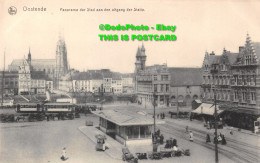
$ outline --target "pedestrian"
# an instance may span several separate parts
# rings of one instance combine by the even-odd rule
[[[208,135],[207,133],[206,139],[206,143],[211,142],[210,137],[209,133]]]
[[[173,139],[173,146],[177,146],[177,140],[175,139]]]
[[[186,126],[186,133],[189,133],[189,128],[190,127]]]
[[[226,136],[222,135],[222,145],[226,145],[227,144],[226,141],[225,137]]]
[[[193,141],[193,134],[191,130],[189,135],[190,137],[189,139],[192,143]]]
[[[159,114],[157,114],[157,119],[159,119]]]
[[[160,129],[157,130],[157,134],[159,137],[160,133]]]
[[[66,148],[64,147],[62,151],[61,161],[62,159],[62,161],[66,161],[68,158],[66,156]]]
[[[219,141],[217,142],[222,142],[222,137],[221,132],[217,139]]]
[[[160,139],[160,144],[163,144],[164,140],[164,138],[163,134],[161,134]]]
[[[210,129],[210,124],[208,120],[207,123],[207,129]]]

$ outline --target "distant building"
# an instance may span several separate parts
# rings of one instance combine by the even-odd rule
[[[28,58],[27,59],[28,64],[30,64],[33,71],[44,71],[47,76],[53,80],[57,88],[59,86],[58,81],[62,79],[60,78],[68,73],[68,68],[67,51],[65,42],[63,38],[61,37],[59,37],[59,41],[57,42],[56,53],[56,58],[54,59],[32,59],[32,55],[29,48]],[[22,64],[24,64],[24,60],[22,59],[16,59],[12,61],[12,62],[8,67],[9,71],[19,71],[19,67],[22,66],[26,66]]]
[[[201,83],[202,85],[201,69],[199,68],[187,68],[173,67],[169,67],[169,72],[171,76],[170,91],[170,106],[191,106],[193,100],[200,99],[201,93]]]
[[[111,88],[112,86],[112,92],[115,94],[119,94],[123,93],[123,88],[121,75],[117,74],[114,73],[112,76],[112,83]]]
[[[94,73],[84,72],[80,72],[72,76],[73,82],[73,86],[74,92],[93,92],[91,93],[101,92],[101,88],[103,81],[103,77],[101,73]]]
[[[123,89],[123,93],[134,93],[134,74],[123,74],[122,77],[122,83]]]
[[[135,92],[138,97],[138,103],[143,105],[151,107],[154,102],[157,107],[162,107],[177,106],[178,103],[180,107],[181,106],[191,106],[192,99],[196,99],[200,97],[201,94],[200,87],[202,81],[201,77],[200,68],[179,68],[169,67],[165,64],[161,65],[145,66],[146,58],[144,44],[141,49],[139,47],[136,55],[135,70],[135,78],[134,76],[135,84]]]
[[[50,79],[45,73],[44,71],[32,71],[31,66],[28,61],[24,59],[22,66],[19,67],[19,71],[18,72],[19,76],[18,81],[18,94],[24,95],[33,94],[43,94],[45,93],[47,88],[48,88],[52,89],[53,87],[54,86],[49,84],[53,84]],[[45,81],[49,81],[47,86],[47,82]],[[50,90],[51,92],[53,91],[51,90]]]
[[[4,71],[6,72],[0,71],[0,94],[9,95],[17,95],[18,93],[18,71]],[[3,72],[4,74],[4,79],[3,76]]]
[[[260,43],[256,42],[252,42],[248,34],[246,39],[245,46],[239,46],[239,53],[233,53],[228,51],[224,49],[222,55],[216,55],[213,53],[210,54],[206,53],[204,59],[202,68],[203,72],[202,77],[203,77],[202,92],[202,99],[204,103],[214,103],[214,94],[215,94],[217,102],[221,109],[225,110],[223,117],[223,119],[228,125],[245,129],[253,130],[254,126],[254,122],[260,114],[260,81],[258,77],[260,74],[259,72],[260,64],[259,60],[260,56]]]

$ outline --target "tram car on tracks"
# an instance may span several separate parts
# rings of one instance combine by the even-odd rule
[[[28,118],[28,121],[41,121],[45,119],[44,113],[43,111],[42,104],[38,103],[21,103],[17,104],[15,109],[16,113],[15,116],[15,120],[18,121],[21,119],[26,120],[24,119]]]
[[[41,121],[46,119],[48,120],[52,119],[54,120],[56,116],[59,119],[65,120],[63,119],[74,119],[75,115],[75,105],[70,103],[20,103],[16,105],[16,110],[15,108],[16,114],[13,116],[15,116],[15,120],[18,121],[22,119],[24,120],[28,118],[28,121]]]
[[[54,119],[56,117],[63,120],[67,118],[68,119],[74,119],[75,115],[75,104],[69,103],[46,103],[43,105],[43,109],[47,117],[47,121],[49,117]]]

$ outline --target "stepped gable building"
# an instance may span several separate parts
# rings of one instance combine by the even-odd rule
[[[200,97],[200,89],[201,81],[200,76],[201,77],[199,68],[169,68],[166,64],[149,66],[145,66],[146,57],[144,45],[142,45],[142,48],[138,48],[136,55],[135,70],[135,78],[134,76],[135,84],[135,92],[138,97],[138,102],[146,107],[147,106],[152,107],[154,101],[157,107],[164,107],[175,106],[177,105],[177,101],[183,106],[191,105],[191,99]]]
[[[44,94],[48,88],[51,92],[53,88],[53,84],[50,78],[46,75],[44,71],[34,71],[32,68],[30,60],[28,60],[24,59],[22,64],[23,65],[19,66],[18,77],[18,94],[24,95],[31,94]]]
[[[217,101],[221,108],[225,110],[223,117],[224,121],[229,125],[240,128],[253,130],[254,122],[260,114],[260,72],[259,74],[260,66],[259,60],[260,56],[260,43],[255,43],[251,41],[249,35],[247,35],[246,41],[244,46],[239,46],[239,53],[234,53],[228,52],[224,48],[222,56],[218,56],[210,55],[206,54],[204,60],[202,68],[203,72],[203,82],[202,86],[203,96],[203,101],[209,103],[213,103],[214,95],[215,90]],[[210,86],[214,85],[214,87]]]
[[[222,55],[217,55],[213,52],[209,54],[206,52],[203,63],[202,70],[203,81],[202,84],[202,96],[203,102],[212,103],[214,102],[214,90],[216,94],[216,99],[224,103],[230,100],[232,94],[230,84],[230,82],[232,78],[231,65],[235,62],[238,55],[238,53],[231,53],[231,52],[224,49]]]
[[[29,51],[27,60],[28,64],[30,64],[33,71],[45,71],[45,74],[49,76],[51,79],[55,80],[56,86],[58,85],[58,81],[60,80],[62,76],[66,75],[68,72],[68,67],[67,52],[66,45],[64,40],[60,35],[59,40],[57,43],[56,52],[56,58],[54,59],[33,59],[33,55],[31,53],[29,48]],[[12,61],[12,62],[8,67],[9,71],[19,71],[19,66],[23,66],[24,62],[24,60],[22,59],[16,59]]]

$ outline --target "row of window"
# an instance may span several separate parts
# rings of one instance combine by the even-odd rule
[[[243,101],[249,100],[252,101],[256,101],[256,93],[254,92],[238,91],[234,91],[232,95],[230,92],[230,91],[226,92],[221,92],[216,94],[216,99],[219,100],[231,100],[229,99],[236,101],[240,99]],[[214,93],[210,92],[204,92],[204,93],[203,97],[206,98],[210,99],[214,99]],[[230,98],[233,97],[232,99]]]
[[[159,80],[164,81],[168,81],[169,79],[169,75],[154,75],[153,78],[155,81]],[[161,78],[160,79],[160,77],[161,77]]]
[[[154,92],[169,92],[170,91],[169,88],[169,84],[154,84]]]

